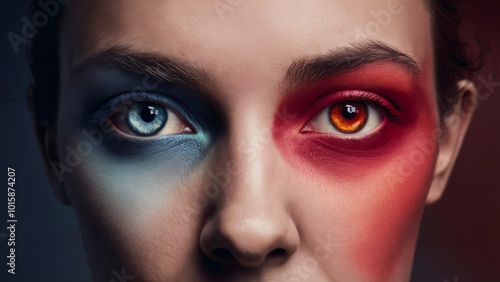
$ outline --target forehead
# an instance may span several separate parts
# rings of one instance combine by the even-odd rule
[[[168,56],[203,67],[213,78],[227,77],[227,69],[233,69],[232,73],[237,79],[239,69],[245,74],[247,80],[252,78],[248,71],[252,67],[267,75],[254,75],[255,83],[263,83],[267,80],[274,80],[294,59],[322,54],[336,48],[369,39],[381,40],[412,57],[419,65],[424,65],[431,55],[431,37],[430,18],[423,1],[403,0],[349,0],[309,1],[238,1],[232,0],[208,1],[124,0],[89,0],[72,2],[67,6],[61,51],[65,60],[71,64],[100,51],[120,45],[142,52]]]

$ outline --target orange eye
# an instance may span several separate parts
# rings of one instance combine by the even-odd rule
[[[355,133],[359,131],[363,128],[367,121],[368,117],[368,110],[366,104],[361,102],[348,102],[346,101],[332,105],[328,112],[328,116],[331,123],[336,129],[343,133]]]

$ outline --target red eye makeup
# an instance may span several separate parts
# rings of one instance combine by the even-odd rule
[[[386,119],[397,121],[399,115],[393,105],[383,98],[373,93],[362,91],[339,91],[326,94],[318,98],[317,101],[313,102],[310,110],[307,110],[308,114],[318,112],[320,113],[308,122],[301,131],[301,133],[328,133],[342,139],[361,139],[374,132],[379,128]]]
[[[347,172],[350,165],[354,165],[352,169],[383,163],[393,152],[400,151],[401,147],[414,134],[419,134],[417,121],[421,119],[430,125],[435,122],[433,116],[426,116],[421,110],[428,99],[417,99],[429,94],[423,92],[417,75],[409,73],[398,66],[388,65],[368,65],[351,72],[317,81],[290,91],[280,105],[275,116],[273,135],[276,143],[286,158],[301,169],[331,175],[332,169],[338,170],[342,166]],[[344,173],[342,177],[349,177],[350,173]]]

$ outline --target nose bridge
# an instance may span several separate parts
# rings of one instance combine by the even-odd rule
[[[229,127],[227,142],[226,158],[232,162],[238,169],[238,173],[233,176],[228,187],[225,192],[225,197],[220,208],[221,215],[227,222],[231,221],[234,225],[246,223],[256,227],[259,222],[263,225],[269,225],[270,217],[265,218],[265,214],[271,215],[271,209],[270,200],[279,206],[279,199],[274,196],[281,188],[277,182],[280,166],[278,153],[271,139],[270,128],[271,121],[265,115],[262,110],[239,110],[238,115],[232,114],[239,118],[232,118]]]
[[[242,133],[237,136],[232,137],[231,144],[229,145],[230,155],[234,163],[241,168],[241,172],[235,180],[234,187],[246,187],[247,191],[256,193],[263,192],[263,186],[269,183],[265,183],[271,180],[269,177],[274,167],[272,162],[270,162],[270,156],[274,154],[272,145],[266,137],[266,133],[262,132],[258,132],[259,128],[257,128],[255,135],[248,132]]]
[[[234,110],[230,113],[230,119],[226,147],[226,157],[240,169],[240,173],[235,176],[231,191],[237,192],[244,187],[246,191],[250,193],[261,194],[265,193],[264,187],[270,185],[274,178],[271,177],[273,173],[278,173],[280,158],[278,151],[273,142],[271,136],[272,116],[272,108],[267,105],[261,106],[254,100],[250,100],[233,107]]]
[[[229,258],[244,266],[258,266],[271,254],[279,253],[278,257],[286,257],[295,251],[298,238],[297,233],[290,218],[285,209],[286,195],[283,177],[286,172],[283,168],[283,164],[277,149],[272,142],[271,135],[272,114],[249,110],[242,110],[237,114],[233,113],[229,123],[228,133],[221,151],[218,167],[230,162],[237,168],[231,176],[225,189],[219,196],[214,214],[202,231],[201,245],[204,252],[217,261],[224,262]]]

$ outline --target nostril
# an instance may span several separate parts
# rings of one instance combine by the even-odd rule
[[[219,261],[220,262],[226,262],[231,259],[232,259],[232,255],[230,251],[228,249],[224,248],[216,248],[216,249],[212,251],[212,257]]]
[[[262,257],[248,254],[244,255],[234,255],[229,249],[225,248],[216,248],[211,252],[211,256],[214,261],[218,263],[227,264],[232,264],[236,262],[246,267],[254,267],[260,265],[264,260],[268,260],[270,262],[276,263],[284,261],[288,255],[288,253],[285,249],[281,248],[277,248],[273,250],[266,255]]]
[[[281,257],[286,256],[287,252],[282,248],[279,248],[275,249],[268,254],[269,257]]]
[[[276,263],[283,262],[285,261],[289,254],[285,249],[281,248],[277,248],[267,254],[267,258],[265,258],[269,261],[272,261]]]

